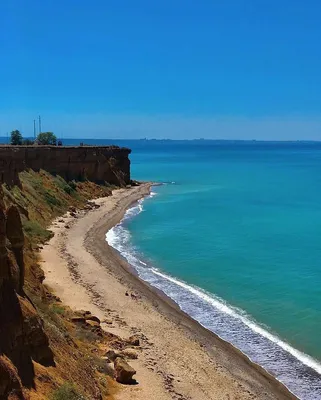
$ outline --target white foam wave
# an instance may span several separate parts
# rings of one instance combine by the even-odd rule
[[[270,332],[248,316],[244,311],[230,305],[218,297],[198,287],[190,285],[178,279],[168,275],[142,261],[139,253],[131,244],[131,235],[125,224],[126,220],[140,214],[143,210],[143,199],[127,211],[122,222],[108,231],[106,235],[106,242],[120,252],[125,259],[136,269],[140,277],[165,293],[175,301],[188,314],[206,328],[212,331],[231,343],[242,351],[253,361],[265,368],[297,395],[301,400],[312,400],[321,399],[321,364],[310,356],[296,349],[274,334]]]
[[[276,336],[270,333],[245,315],[244,311],[238,310],[238,309],[226,304],[223,300],[219,300],[201,289],[189,285],[177,279],[164,274],[160,272],[156,269],[152,268],[154,273],[169,281],[170,281],[192,293],[219,310],[240,320],[255,332],[259,334],[277,345],[295,357],[303,363],[314,370],[321,375],[321,364],[308,355],[294,348]]]

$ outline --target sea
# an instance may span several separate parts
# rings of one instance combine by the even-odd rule
[[[65,144],[76,144],[82,141],[89,144],[115,144],[131,147],[131,174],[133,179],[156,182],[150,195],[133,205],[120,223],[106,233],[106,241],[121,253],[136,270],[139,276],[174,300],[182,310],[202,325],[239,349],[254,362],[260,365],[288,387],[290,391],[303,400],[321,399],[321,142],[271,142],[243,141],[100,140],[65,140]]]

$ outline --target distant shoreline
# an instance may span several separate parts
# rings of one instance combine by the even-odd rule
[[[114,310],[132,332],[133,326],[154,343],[149,350],[149,357],[155,358],[154,370],[158,370],[156,377],[162,377],[161,381],[170,374],[180,377],[178,383],[172,383],[172,389],[183,396],[192,395],[190,399],[222,399],[225,395],[233,396],[238,395],[240,399],[297,399],[287,388],[258,365],[251,362],[243,353],[202,326],[180,310],[176,304],[161,292],[142,281],[119,253],[108,245],[105,239],[106,232],[120,221],[128,208],[135,202],[149,193],[151,184],[147,183],[135,188],[118,190],[111,198],[99,199],[100,208],[72,221],[69,231],[64,230],[64,225],[53,227],[56,234],[49,245],[45,247],[42,255],[45,261],[44,266],[47,284],[52,287],[65,303],[75,308],[87,308],[103,318],[110,314],[105,307]],[[145,379],[147,386],[150,380],[146,357],[143,352],[137,363],[138,374],[137,379],[141,381],[142,390],[148,391],[144,384]],[[73,279],[64,256],[60,250],[63,242],[69,258],[73,257],[77,265],[77,279]],[[154,379],[158,388],[153,395],[155,399],[165,399],[168,394],[165,384]],[[133,292],[140,298],[137,302],[124,295],[126,291]],[[118,326],[112,332],[124,334],[127,328]],[[185,364],[191,365],[190,370],[186,370]],[[165,351],[165,357],[159,354]],[[193,383],[197,375],[197,384]],[[202,373],[202,366],[206,368]]]
[[[202,143],[206,143],[206,142],[218,144],[266,144],[298,144],[296,145],[305,144],[321,144],[321,140],[271,140],[249,139],[217,139],[195,138],[188,139],[152,138],[132,138],[128,139],[124,138],[121,139],[117,138],[99,138],[93,139],[92,137],[84,138],[61,138],[59,135],[59,139],[63,142],[65,147],[74,146],[78,146],[82,142],[90,142],[88,145],[92,147],[92,143],[98,143],[97,146],[108,146],[114,143],[119,142],[159,142],[182,143],[186,142],[189,143],[193,143],[197,142]],[[10,146],[10,138],[5,136],[0,136],[0,146]],[[27,136],[24,138],[32,140],[35,138],[32,136]],[[31,147],[29,146],[21,145],[23,146],[18,147]],[[85,144],[84,147],[88,146]],[[70,145],[67,143],[71,143]]]

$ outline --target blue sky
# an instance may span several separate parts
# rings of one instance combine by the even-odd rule
[[[38,114],[42,114],[44,130],[54,130],[60,137],[94,137],[134,138],[139,137],[247,139],[321,139],[321,1],[271,0],[199,0],[138,0],[134,1],[78,0],[2,0],[0,7],[0,48],[1,52],[0,75],[0,135],[17,128],[27,135],[32,133],[32,121]]]

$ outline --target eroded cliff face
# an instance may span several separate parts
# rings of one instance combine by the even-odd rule
[[[89,198],[111,195],[111,189],[105,183],[123,187],[130,183],[130,172],[129,149],[114,147],[64,147],[0,146],[0,400],[28,400],[30,392],[39,391],[47,394],[47,388],[41,389],[40,376],[49,384],[49,391],[63,380],[74,380],[61,367],[66,360],[64,354],[72,361],[69,367],[79,379],[79,383],[92,399],[101,399],[100,391],[95,378],[95,373],[90,363],[81,363],[82,354],[66,329],[58,325],[54,317],[50,316],[50,299],[54,298],[42,284],[43,277],[34,251],[46,236],[42,237],[48,224],[52,218],[65,212],[70,205],[83,206]],[[32,302],[36,304],[45,322],[40,317]],[[54,353],[57,365],[55,369],[42,366],[55,366]],[[73,180],[77,181],[72,187],[67,183]],[[50,347],[47,334],[49,335],[52,351]],[[31,301],[25,291],[32,297]]]
[[[34,307],[23,291],[24,277],[24,261],[23,252],[24,238],[19,211],[15,206],[10,206],[7,210],[4,205],[2,188],[0,186],[0,399],[24,399],[22,386],[33,387],[34,381],[34,369],[32,360],[36,361],[45,365],[54,365],[53,356],[48,344],[48,339],[43,329],[43,324]]]
[[[62,176],[66,181],[77,180],[88,180],[97,183],[107,183],[119,186],[124,186],[130,183],[130,164],[129,155],[131,151],[130,149],[113,146],[91,146],[73,147],[51,146],[0,146],[0,182],[12,186],[20,184],[19,180],[18,173],[30,169],[37,171],[42,169],[52,174]]]

